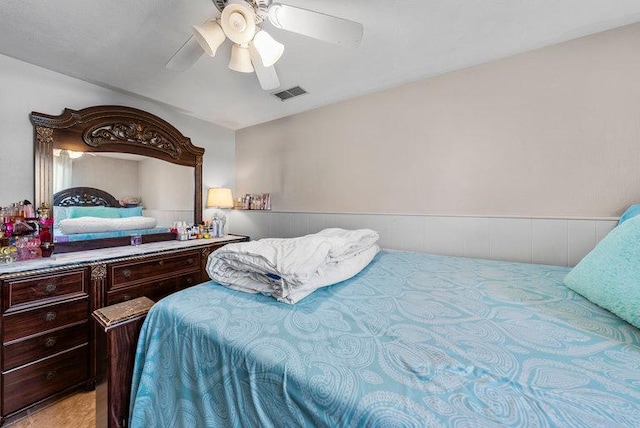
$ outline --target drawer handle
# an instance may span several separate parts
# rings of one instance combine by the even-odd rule
[[[158,287],[162,287],[166,284],[165,281],[161,281],[158,283]]]
[[[57,317],[57,313],[53,311],[52,311],[45,313],[45,321],[50,322],[54,321]]]
[[[161,260],[157,263],[161,266],[164,265],[164,260]]]
[[[56,375],[56,371],[54,370],[55,371],[50,371],[45,374],[45,379],[46,381],[50,381],[53,380]]]
[[[193,258],[189,258],[187,261],[188,264],[190,265],[194,263],[194,262]]]
[[[186,283],[188,284],[192,284],[193,280],[191,277],[190,277],[186,279]]]
[[[122,272],[123,276],[127,278],[129,278],[130,277],[132,273],[130,269],[124,269]]]
[[[128,301],[132,299],[132,296],[127,294],[125,294],[125,296],[124,294],[122,298],[123,300],[124,301]]]
[[[55,337],[48,337],[45,341],[44,346],[47,348],[51,348],[55,346],[57,342],[57,338]]]
[[[57,285],[54,283],[50,283],[45,286],[44,290],[46,294],[50,294],[54,293],[57,289]]]

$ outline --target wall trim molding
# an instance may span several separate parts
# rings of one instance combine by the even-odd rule
[[[533,219],[568,220],[617,221],[619,220],[619,217],[607,216],[580,216],[560,215],[538,216],[499,214],[480,215],[472,214],[449,214],[427,213],[402,213],[386,212],[382,213],[362,212],[349,212],[292,210],[275,210],[233,210],[243,212],[245,211],[267,213],[305,214],[349,215],[380,216],[409,216],[432,217],[449,217],[472,218],[504,218]]]
[[[347,229],[368,228],[375,230],[380,234],[379,244],[383,248],[487,259],[566,266],[575,266],[610,231],[617,225],[618,218],[599,218],[577,217],[570,218],[544,217],[466,216],[334,213],[245,210],[232,210],[229,216],[228,231],[233,234],[248,235],[251,239],[270,238],[287,238],[314,233],[329,227],[338,227]]]

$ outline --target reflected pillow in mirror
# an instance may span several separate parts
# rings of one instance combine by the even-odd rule
[[[122,208],[118,208],[119,215],[122,219],[123,218],[138,216],[142,216],[142,212],[143,208],[142,206],[135,206],[137,207]]]
[[[53,206],[53,213],[54,227],[58,226],[59,221],[69,218],[69,208],[71,207],[59,206]]]
[[[119,210],[120,208],[97,206],[75,206],[73,207],[69,207],[69,218],[91,217],[106,218],[120,218]]]

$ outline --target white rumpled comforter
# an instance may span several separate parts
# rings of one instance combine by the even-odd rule
[[[318,288],[334,284],[350,278],[355,275],[368,265],[379,250],[377,243],[379,236],[377,232],[367,229],[350,230],[331,228],[318,233],[295,238],[269,238],[246,242],[229,244],[213,252],[208,259],[206,269],[211,279],[230,288],[246,292],[267,294],[285,303],[294,304],[308,295]]]

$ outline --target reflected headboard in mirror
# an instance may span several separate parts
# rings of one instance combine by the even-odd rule
[[[120,207],[121,206],[118,200],[113,195],[99,189],[87,187],[75,187],[73,188],[68,188],[55,193],[53,196],[53,206],[69,207],[72,206],[93,206],[116,207]]]
[[[173,220],[200,223],[202,216],[202,163],[204,149],[193,145],[190,140],[165,120],[142,110],[123,106],[96,106],[79,110],[65,109],[58,117],[33,111],[30,116],[34,129],[35,159],[35,199],[37,204],[45,203],[52,208],[54,204],[53,195],[72,188],[93,188],[111,195],[122,206],[132,206],[127,202],[134,201],[145,210],[145,215],[158,218],[158,226],[170,227]],[[84,243],[71,246],[66,243],[56,244],[56,252],[62,252],[129,244],[129,236],[117,242],[102,242],[98,239],[89,239]],[[170,239],[171,234],[149,234],[143,237],[143,242]],[[54,163],[54,153],[58,156]]]

